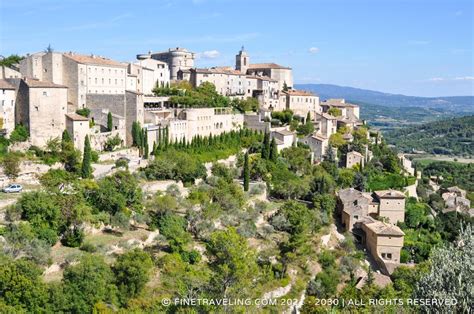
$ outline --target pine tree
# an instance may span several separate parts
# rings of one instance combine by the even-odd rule
[[[85,138],[84,150],[82,166],[81,172],[82,178],[91,178],[92,176],[92,168],[91,164],[92,156],[90,140],[87,134]]]
[[[277,160],[278,156],[278,151],[276,141],[274,137],[273,136],[271,143],[271,147],[270,152],[269,159],[274,162]]]
[[[248,150],[245,154],[244,159],[244,166],[243,173],[244,171],[243,177],[244,175],[243,181],[244,187],[244,191],[248,191],[249,189],[250,174],[249,161],[249,155]]]
[[[109,110],[107,117],[107,128],[109,132],[111,132],[113,128],[113,123],[112,114]]]

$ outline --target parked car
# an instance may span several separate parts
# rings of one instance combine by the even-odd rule
[[[18,193],[22,191],[23,189],[23,187],[19,184],[10,184],[9,186],[3,189],[3,192],[8,193]]]

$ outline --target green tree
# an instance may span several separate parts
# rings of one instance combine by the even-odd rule
[[[12,260],[3,256],[0,260],[0,312],[2,308],[1,302],[16,309],[10,313],[26,312],[31,313],[38,313],[42,312],[47,302],[48,298],[46,287],[42,281],[42,270],[37,267],[34,263],[22,259],[18,260]]]
[[[10,178],[17,178],[20,172],[20,158],[17,154],[13,153],[7,153],[3,158],[2,162],[4,173]]]
[[[467,225],[462,231],[458,240],[454,243],[450,243],[432,250],[430,260],[431,264],[430,269],[427,274],[421,277],[417,284],[414,294],[415,298],[424,299],[432,299],[457,300],[456,306],[448,306],[440,304],[422,305],[421,311],[434,311],[438,312],[453,311],[459,313],[468,313],[472,307],[473,294],[472,285],[473,280],[472,265],[472,261],[474,258],[474,234],[471,225]]]
[[[63,277],[64,287],[64,292],[68,301],[66,312],[81,313],[90,313],[95,304],[99,302],[105,302],[112,305],[117,304],[117,288],[114,282],[114,275],[110,267],[104,261],[102,257],[93,255],[84,255],[77,265],[66,267]]]
[[[244,191],[248,191],[249,190],[250,172],[249,159],[249,155],[248,150],[245,154],[244,158],[243,175],[243,179]]]
[[[276,142],[275,137],[273,137],[271,143],[269,158],[270,160],[275,162],[277,160],[278,156],[278,151]]]
[[[148,159],[149,155],[149,149],[148,138],[148,134],[147,129],[144,129],[144,140],[143,138],[144,152],[143,157],[144,159]]]
[[[83,160],[82,164],[81,173],[82,178],[91,178],[92,176],[92,168],[91,164],[92,160],[92,151],[90,142],[89,137],[87,134],[85,138],[84,151]]]
[[[109,110],[107,117],[107,129],[110,133],[112,131],[113,127],[113,119],[112,114]]]
[[[16,142],[23,142],[27,140],[29,136],[29,133],[27,128],[21,124],[17,124],[14,129],[11,133],[9,138],[11,142],[15,143]]]
[[[270,142],[270,134],[269,132],[265,132],[263,141],[261,155],[263,159],[267,159],[268,160],[270,156],[270,149],[271,151]]]
[[[247,240],[238,234],[234,228],[228,228],[227,230],[217,231],[211,234],[210,239],[206,246],[211,268],[214,274],[211,279],[211,283],[218,297],[228,298],[237,296],[244,297],[250,295],[252,287],[256,284],[255,280],[258,278],[259,270],[256,261],[256,256],[254,251],[248,247]]]
[[[12,65],[19,64],[20,61],[24,59],[25,58],[16,54],[13,54],[9,56],[1,59],[0,62],[0,66],[2,66],[11,67]]]
[[[329,114],[335,117],[338,117],[342,115],[342,113],[341,109],[333,107],[332,108],[328,108],[330,109],[326,112]]]
[[[115,281],[120,294],[122,303],[124,303],[129,299],[138,296],[145,286],[148,281],[153,268],[153,262],[149,254],[139,249],[135,249],[119,256],[113,266],[113,270],[115,274]]]
[[[73,142],[71,137],[67,129],[65,129],[62,133],[61,141],[61,145],[63,152],[65,149],[67,144],[65,143],[71,143]]]

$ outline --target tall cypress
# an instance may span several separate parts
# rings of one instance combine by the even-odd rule
[[[84,150],[82,166],[81,172],[82,178],[91,178],[92,176],[92,168],[91,163],[92,157],[90,140],[87,134],[85,138]]]
[[[244,191],[248,191],[249,189],[250,174],[249,161],[249,157],[248,150],[245,154],[244,159],[244,168],[243,170],[244,174],[243,181],[244,187]]]
[[[144,159],[148,159],[149,155],[149,150],[148,137],[148,133],[146,129],[144,127],[143,131],[144,135],[143,137],[144,153]]]
[[[65,129],[62,134],[61,142],[61,146],[63,151],[67,148],[67,143],[72,143],[72,140],[68,131]]]
[[[113,123],[112,114],[109,110],[107,117],[107,128],[109,132],[111,132],[113,128]]]
[[[265,132],[263,141],[262,150],[261,154],[263,159],[269,159],[270,155],[270,136],[268,132]]]
[[[271,142],[271,146],[269,159],[275,162],[277,160],[278,156],[278,151],[276,142],[275,137],[273,137]]]

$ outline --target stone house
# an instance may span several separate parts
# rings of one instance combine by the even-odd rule
[[[25,79],[20,81],[17,97],[17,103],[15,113],[15,118],[16,122],[25,125],[29,132],[31,145],[42,147],[46,144],[48,140],[57,137],[61,138],[62,133],[66,126],[66,118],[68,98],[68,89],[66,86],[57,84],[47,81],[41,81],[33,79]]]
[[[6,80],[0,78],[0,134],[8,138],[10,134],[15,128],[15,107],[16,95],[15,86],[11,84]]]
[[[378,216],[387,218],[389,223],[395,224],[399,222],[404,222],[405,212],[405,202],[406,196],[402,192],[394,190],[384,190],[380,191],[375,191],[374,193],[375,199],[379,202]]]
[[[362,165],[363,168],[365,161],[365,156],[360,153],[356,151],[351,151],[346,154],[346,168],[351,168],[355,166],[356,165]]]
[[[270,133],[270,137],[273,139],[274,137],[276,142],[278,152],[286,148],[292,147],[296,140],[296,133],[283,128],[284,129],[275,130]]]
[[[301,117],[305,118],[309,112],[311,117],[313,120],[317,114],[322,114],[321,108],[319,104],[319,97],[310,92],[294,90],[289,90],[287,91],[282,91],[280,94],[280,107],[287,109],[292,110],[295,115],[299,115]]]

